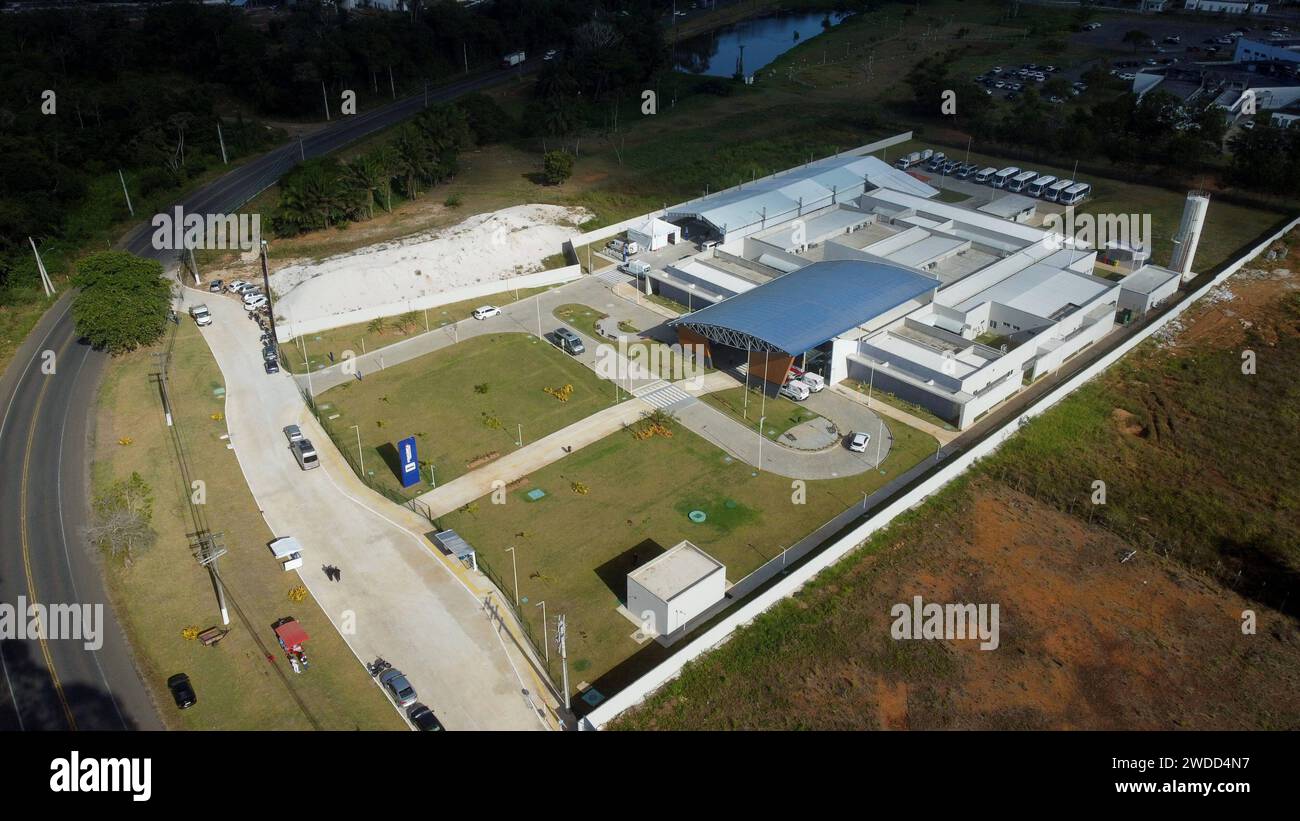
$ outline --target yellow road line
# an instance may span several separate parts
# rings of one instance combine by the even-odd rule
[[[20,488],[20,508],[19,513],[21,550],[30,603],[34,605],[40,601],[37,593],[31,568],[27,523],[27,499],[29,466],[40,409],[50,380],[47,375],[38,394],[31,418],[23,461]],[[44,628],[38,621],[38,639],[42,655],[70,729],[76,730],[77,726],[60,680],[55,668],[44,633]],[[56,362],[61,358],[72,341],[71,336],[56,354]]]

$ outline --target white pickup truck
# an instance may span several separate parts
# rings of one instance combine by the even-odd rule
[[[202,304],[193,306],[188,311],[198,326],[206,326],[212,323],[212,317],[206,305]]]

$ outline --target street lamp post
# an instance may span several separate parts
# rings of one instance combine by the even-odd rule
[[[519,593],[517,579],[517,563],[515,551],[514,547],[509,547],[505,550],[510,553],[512,557],[512,569],[514,585],[514,595],[516,607],[517,609],[519,605]]]
[[[763,437],[763,427],[765,420],[765,416],[759,418],[758,429],[758,456],[756,466],[761,473],[761,456]]]
[[[359,429],[359,425],[352,425],[351,427],[356,431],[357,437],[358,455],[360,472],[363,477],[365,475],[363,454]]]

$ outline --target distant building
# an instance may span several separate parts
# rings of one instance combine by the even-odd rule
[[[1140,12],[1147,13],[1160,13],[1165,11],[1167,7],[1167,0],[1140,0],[1138,8]]]
[[[1233,61],[1238,63],[1275,61],[1300,64],[1300,46],[1295,45],[1300,41],[1294,40],[1279,40],[1278,42],[1270,43],[1253,40],[1243,37],[1237,39],[1233,57]]]
[[[1237,14],[1267,14],[1269,5],[1265,3],[1233,2],[1229,0],[1186,0],[1185,10],[1212,13]]]

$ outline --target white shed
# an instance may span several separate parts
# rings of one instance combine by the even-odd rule
[[[1156,265],[1147,264],[1120,280],[1121,289],[1117,304],[1120,310],[1129,309],[1139,317],[1160,304],[1177,291],[1181,280],[1179,273]]]
[[[641,248],[653,251],[677,242],[681,231],[678,226],[658,218],[652,218],[638,226],[629,228],[627,232],[628,239],[637,243]]]
[[[725,566],[688,541],[683,541],[661,555],[627,574],[627,610],[640,621],[646,633],[665,635],[673,633],[723,599],[726,587]]]

